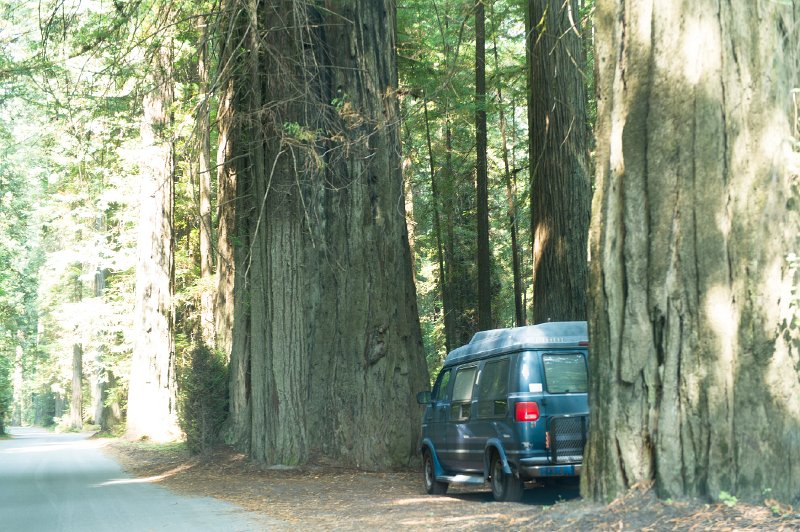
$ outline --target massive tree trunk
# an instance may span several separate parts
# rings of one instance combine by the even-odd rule
[[[529,114],[531,197],[531,232],[533,240],[534,289],[533,300],[533,323],[539,323],[551,320],[582,320],[586,318],[587,242],[591,191],[588,172],[588,133],[585,110],[586,96],[583,75],[584,56],[580,32],[577,0],[528,0]]]
[[[797,503],[800,490],[800,332],[796,288],[800,279],[796,254],[800,246],[798,123],[796,92],[800,66],[800,4],[758,0],[734,3],[625,1],[605,0],[596,4],[598,117],[597,179],[591,233],[591,431],[582,490],[594,499],[610,499],[636,483],[653,481],[661,496],[701,495],[717,498],[723,490],[743,499],[758,500],[768,488],[772,496]]]
[[[483,0],[477,0],[475,8],[476,43],[475,62],[476,92],[475,98],[476,150],[476,187],[477,209],[477,253],[478,275],[478,330],[491,330],[493,322],[491,308],[492,299],[491,282],[491,254],[489,238],[488,185],[487,150],[486,99],[485,64],[485,9]]]
[[[142,155],[140,163],[141,175],[134,325],[135,342],[131,365],[127,419],[127,436],[133,440],[145,437],[155,440],[168,440],[179,436],[176,412],[176,384],[173,327],[174,262],[173,213],[174,191],[174,160],[172,143],[169,138],[170,112],[173,96],[171,65],[172,56],[165,44],[157,53],[153,68],[153,87],[144,97],[143,106],[144,114],[141,125]]]
[[[342,2],[318,10],[312,2],[285,0],[248,4],[247,76],[240,81],[252,89],[242,110],[248,112],[248,167],[239,174],[241,192],[250,201],[236,219],[249,228],[248,253],[237,257],[237,268],[247,283],[247,306],[237,307],[233,350],[240,377],[232,379],[232,395],[248,401],[235,407],[233,435],[249,432],[249,452],[254,458],[271,463],[300,463],[320,454],[347,464],[373,468],[404,464],[415,451],[420,421],[413,392],[428,385],[417,315],[403,205],[394,38],[395,15],[393,2]]]

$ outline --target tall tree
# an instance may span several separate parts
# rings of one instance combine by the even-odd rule
[[[477,253],[478,275],[478,330],[487,330],[492,328],[491,252],[489,238],[488,183],[486,113],[486,75],[485,52],[485,8],[483,0],[476,0],[475,9],[475,113],[476,135],[476,186],[477,208]]]
[[[800,3],[757,0],[745,3],[687,2],[677,5],[647,1],[601,0],[596,7],[597,103],[597,175],[591,234],[591,434],[587,449],[583,491],[595,499],[610,499],[634,484],[653,482],[661,496],[701,495],[718,498],[723,490],[743,499],[759,499],[768,488],[772,497],[792,501],[800,491],[800,343],[797,251],[800,247],[800,213],[797,202],[800,175],[799,130],[796,95],[800,69]]]
[[[235,313],[232,364],[247,369],[232,381],[232,396],[246,398],[247,404],[231,403],[236,434],[247,434],[246,445],[254,458],[273,463],[299,463],[318,453],[361,467],[381,467],[406,463],[415,450],[419,421],[412,393],[427,386],[403,207],[395,53],[395,6],[390,0],[372,2],[343,1],[321,9],[314,3],[301,0],[278,0],[262,4],[246,2],[247,54],[236,58],[246,65],[237,81],[251,90],[239,109],[247,116],[245,136],[250,145],[238,145],[250,164],[238,174],[240,195],[251,199],[237,214],[237,224],[247,228],[247,255],[237,259],[236,270],[246,280],[248,302]]]
[[[171,135],[170,109],[173,99],[172,54],[169,37],[164,37],[165,42],[159,44],[154,54],[152,70],[152,86],[143,99],[143,116],[141,124],[142,155],[141,160],[138,253],[136,272],[136,307],[134,315],[135,343],[131,364],[127,420],[127,437],[134,439],[145,437],[155,440],[168,440],[179,435],[177,420],[173,305],[174,283],[173,203],[174,199],[174,156]]]
[[[588,170],[588,138],[585,83],[582,72],[584,52],[580,33],[578,0],[529,0],[527,19],[529,70],[529,118],[531,197],[531,227],[533,243],[534,290],[533,295],[533,322],[539,323],[551,320],[582,320],[586,318],[587,243],[591,192]]]
[[[207,16],[199,16],[198,23],[200,36],[197,47],[198,61],[197,65],[200,95],[200,100],[197,107],[196,132],[198,143],[198,174],[200,266],[200,326],[202,338],[206,345],[213,347],[216,343],[215,332],[214,293],[212,289],[213,265],[211,199],[212,192],[211,188],[210,137],[210,123],[209,118],[211,94],[210,95],[208,44],[209,36]]]

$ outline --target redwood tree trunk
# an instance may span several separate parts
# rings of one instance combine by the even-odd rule
[[[212,348],[215,346],[215,331],[214,294],[212,288],[213,266],[213,255],[211,243],[213,235],[211,209],[210,129],[209,117],[210,107],[208,50],[208,35],[206,18],[202,16],[199,20],[201,35],[198,45],[198,74],[201,100],[198,106],[196,126],[198,139],[199,228],[200,260],[200,279],[201,283],[200,300],[201,336],[206,345]]]
[[[248,5],[247,78],[241,81],[249,86],[248,123],[247,170],[240,173],[240,189],[249,202],[237,219],[248,227],[249,245],[235,265],[247,283],[247,303],[235,313],[234,356],[241,366],[240,377],[232,380],[232,395],[248,400],[236,409],[234,433],[249,433],[249,453],[256,459],[273,463],[301,463],[320,453],[346,464],[375,468],[404,464],[415,451],[419,428],[419,411],[413,393],[427,386],[426,365],[422,350],[403,205],[394,33],[395,15],[393,2],[340,2],[323,10],[301,0],[284,0]]]
[[[83,397],[82,393],[83,361],[83,349],[80,343],[73,344],[72,368],[72,378],[69,419],[69,427],[74,430],[79,430],[83,428],[82,411],[82,407]]]
[[[142,145],[140,203],[136,279],[136,304],[134,314],[135,342],[131,366],[127,419],[127,436],[132,439],[146,437],[153,440],[168,440],[179,436],[176,412],[176,391],[173,325],[174,265],[173,211],[174,171],[173,147],[169,138],[170,108],[173,98],[170,50],[165,47],[158,51],[153,67],[153,88],[145,95],[143,103],[144,115],[141,126]]]
[[[586,318],[587,245],[591,191],[588,172],[588,132],[585,113],[586,97],[582,68],[584,63],[580,27],[573,25],[579,21],[577,0],[528,0],[529,99],[529,118],[531,185],[531,232],[533,240],[533,323],[563,320],[582,320]]]
[[[800,67],[800,4],[762,1],[724,3],[686,2],[679,6],[649,1],[603,0],[596,5],[598,118],[597,179],[591,233],[591,431],[582,491],[595,499],[610,499],[636,483],[653,481],[661,496],[702,495],[717,499],[723,490],[743,499],[760,500],[768,488],[771,496],[796,503],[800,487],[800,336],[796,288],[800,279],[795,253],[800,249],[800,216],[797,199],[800,182],[796,88]]]
[[[476,131],[476,187],[477,209],[477,254],[478,276],[478,330],[490,330],[493,325],[491,306],[491,254],[489,238],[488,185],[487,150],[486,99],[485,64],[485,8],[483,0],[477,0],[475,9],[476,41],[475,63],[476,89],[475,103],[476,107],[475,115]]]

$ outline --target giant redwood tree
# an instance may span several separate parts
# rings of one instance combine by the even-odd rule
[[[415,450],[420,415],[413,394],[427,385],[426,365],[422,349],[405,222],[400,156],[395,47],[395,4],[390,0],[367,2],[350,0],[320,5],[302,0],[245,1],[240,4],[241,19],[231,20],[246,52],[235,57],[234,86],[248,88],[230,101],[231,114],[242,127],[232,130],[233,157],[238,159],[236,232],[239,252],[235,253],[236,289],[233,296],[247,300],[233,306],[231,436],[256,459],[272,463],[300,463],[322,454],[346,464],[375,468],[405,463]]]
[[[588,165],[588,131],[586,119],[586,97],[582,38],[577,0],[528,0],[527,33],[529,96],[528,116],[529,120],[531,194],[531,227],[533,242],[533,322],[539,323],[551,320],[583,320],[586,316],[587,241],[591,192]]]
[[[800,229],[797,91],[800,78],[800,3],[757,0],[746,2],[670,2],[602,0],[596,4],[597,112],[597,178],[591,232],[591,430],[583,488],[590,497],[611,498],[634,484],[654,482],[661,496],[699,495],[717,498],[723,490],[745,499],[760,498],[766,489],[779,498],[796,501],[800,488],[800,337],[797,294]]]
[[[127,436],[133,440],[145,437],[155,440],[170,440],[180,435],[177,419],[173,304],[174,288],[174,238],[173,223],[174,201],[174,152],[170,136],[170,108],[174,100],[171,49],[166,43],[157,47],[153,60],[151,86],[143,99],[143,115],[140,129],[141,133],[139,228],[137,250],[136,287],[133,332],[135,340],[131,363],[127,418]]]

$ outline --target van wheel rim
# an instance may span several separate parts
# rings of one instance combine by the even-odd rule
[[[432,463],[430,458],[426,458],[425,463],[425,477],[426,487],[430,488],[433,484],[433,480]]]
[[[503,473],[501,465],[499,460],[494,460],[494,466],[492,469],[492,486],[493,492],[497,495],[502,495],[503,490],[502,487],[502,477]]]

